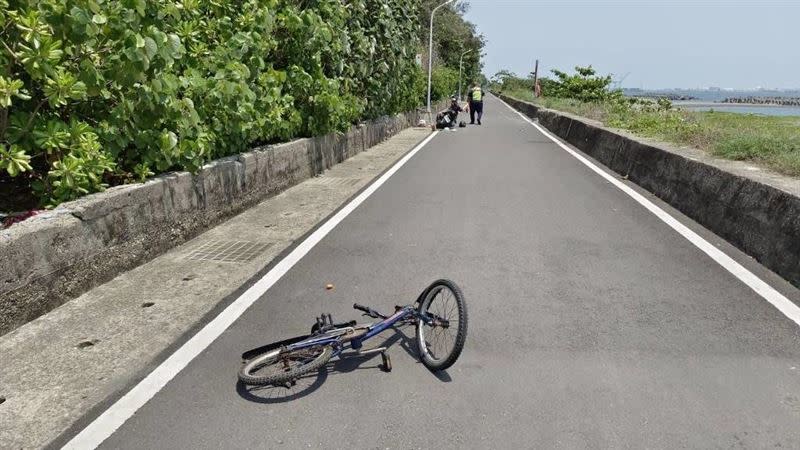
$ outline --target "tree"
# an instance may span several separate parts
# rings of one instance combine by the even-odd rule
[[[549,92],[545,92],[544,88],[545,95],[556,97],[577,99],[586,102],[596,102],[612,100],[621,98],[622,94],[620,90],[612,90],[609,88],[612,82],[612,76],[598,76],[593,67],[590,65],[586,67],[576,66],[574,71],[577,73],[571,75],[556,69],[551,71],[556,77],[554,81],[548,88]]]
[[[435,65],[442,65],[458,72],[461,55],[466,50],[472,51],[463,57],[463,80],[464,84],[480,81],[482,68],[481,54],[486,42],[484,36],[478,33],[475,25],[465,20],[463,16],[469,9],[469,2],[460,2],[456,5],[443,7],[437,11],[435,18],[433,39],[434,43]],[[421,43],[427,47],[430,20],[430,13],[433,8],[440,4],[442,0],[422,0],[419,10],[419,21],[421,33]]]
[[[512,72],[507,70],[501,70],[492,77],[492,81],[493,87],[502,91],[527,90],[533,90],[533,77],[523,78]]]

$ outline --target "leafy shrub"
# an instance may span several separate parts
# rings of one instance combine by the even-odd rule
[[[413,60],[417,48],[416,3],[410,0],[256,0],[178,1],[156,0],[0,0],[0,150],[0,170],[11,176],[35,177],[35,186],[43,202],[53,205],[131,178],[142,179],[170,169],[197,170],[209,160],[245,150],[249,145],[344,130],[357,120],[412,109],[420,100],[421,72]]]
[[[490,89],[500,92],[517,91],[533,91],[533,78],[522,78],[508,70],[501,70],[493,76],[490,82]]]
[[[432,72],[431,79],[431,95],[432,101],[436,101],[448,98],[456,94],[458,90],[459,76],[458,71],[457,71],[445,66],[435,67]],[[464,83],[463,78],[461,83]]]
[[[500,92],[529,93],[532,95],[534,91],[534,74],[530,73],[527,78],[523,78],[507,70],[502,70],[495,74],[491,81],[490,89]],[[541,91],[542,97],[551,97],[557,88],[558,82],[550,78],[540,76],[538,80]]]
[[[614,90],[608,89],[612,81],[611,76],[598,76],[591,65],[586,67],[576,66],[575,73],[571,75],[556,69],[551,70],[556,78],[549,83],[547,95],[563,98],[569,98],[587,102],[617,101],[622,99],[622,92],[619,90]]]

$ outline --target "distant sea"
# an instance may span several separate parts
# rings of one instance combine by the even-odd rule
[[[708,111],[727,112],[743,114],[769,115],[772,116],[800,116],[800,107],[794,106],[766,105],[735,104],[729,103],[721,103],[697,101],[674,101],[673,106],[692,111]]]
[[[800,116],[800,107],[793,106],[740,104],[732,103],[720,103],[726,98],[749,97],[800,97],[800,90],[739,90],[705,89],[700,90],[678,89],[648,90],[632,89],[623,89],[624,93],[629,96],[655,95],[663,94],[694,97],[696,100],[682,101],[674,101],[673,105],[687,110],[704,111],[712,110],[722,112],[779,116]]]

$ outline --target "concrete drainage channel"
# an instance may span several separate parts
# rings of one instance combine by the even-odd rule
[[[236,263],[246,262],[250,261],[265,251],[272,245],[271,243],[238,241],[215,240],[203,244],[189,253],[186,258],[190,260],[201,261],[216,261]]]
[[[753,171],[751,165],[740,162],[716,159],[698,150],[671,147],[665,144],[655,144],[605,128],[597,122],[544,108],[500,94],[499,97],[524,115],[538,120],[539,124],[620,175],[650,192],[737,247],[794,285],[800,288],[800,180],[760,171]]]

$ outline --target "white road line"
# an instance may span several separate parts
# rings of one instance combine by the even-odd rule
[[[555,143],[593,171],[614,185],[647,209],[689,241],[771,304],[791,320],[800,326],[800,308],[771,286],[696,233],[681,223],[675,218],[640,194],[603,170],[583,156],[566,145],[538,124],[534,122],[502,100],[497,98],[512,111],[516,113],[524,120],[533,126]]]
[[[63,449],[94,449],[109,437],[155,395],[196,357],[210,345],[227,329],[256,301],[332,230],[380,187],[431,140],[439,132],[433,132],[380,177],[309,236],[251,287],[155,369],[150,374],[110,407],[65,445]]]

